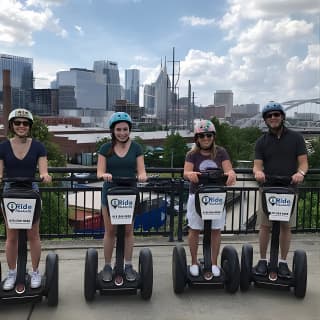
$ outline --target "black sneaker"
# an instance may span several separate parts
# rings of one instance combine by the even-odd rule
[[[130,281],[131,282],[136,280],[136,271],[134,270],[132,265],[130,264],[126,264],[124,269],[127,281]]]
[[[111,265],[107,264],[104,267],[103,271],[102,272],[102,279],[104,282],[108,282],[112,281],[112,269]]]
[[[258,275],[264,276],[267,275],[268,268],[267,267],[267,261],[265,260],[259,260],[257,264],[254,268],[255,273]]]
[[[278,276],[282,278],[291,278],[291,271],[290,271],[288,266],[287,263],[283,262],[279,262],[278,271]]]

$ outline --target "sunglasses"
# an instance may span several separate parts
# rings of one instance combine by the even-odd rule
[[[266,116],[267,119],[269,119],[273,117],[278,118],[282,115],[281,114],[280,112],[275,112],[271,113],[268,113]]]
[[[20,126],[21,124],[25,127],[29,127],[30,126],[30,122],[28,121],[24,121],[14,120],[13,123],[15,126]]]
[[[215,135],[212,133],[201,133],[197,134],[197,137],[201,139],[202,139],[206,137],[207,138],[211,138]]]

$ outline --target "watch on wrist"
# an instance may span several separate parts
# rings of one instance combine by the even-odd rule
[[[305,176],[307,174],[302,170],[297,171],[302,175]]]

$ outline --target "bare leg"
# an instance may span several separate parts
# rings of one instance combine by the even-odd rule
[[[289,224],[285,223],[281,223],[280,226],[280,239],[279,237],[280,249],[281,259],[286,260],[289,250],[291,241],[291,229]]]
[[[9,269],[13,270],[14,269],[16,268],[17,259],[18,251],[18,231],[13,229],[9,229],[8,227],[6,228],[7,234],[6,244],[5,248],[7,261]]]
[[[32,227],[32,229],[28,230],[27,234],[30,248],[30,252],[32,265],[33,271],[36,271],[38,269],[41,253],[41,245],[39,231],[39,225],[40,221],[37,221]]]
[[[105,230],[103,242],[104,244],[104,251],[105,263],[107,264],[111,264],[112,254],[113,254],[113,250],[115,243],[115,228],[111,223],[110,218],[107,211],[107,208],[102,206],[102,212],[104,220],[104,224]]]
[[[189,247],[192,261],[191,264],[194,265],[198,264],[197,260],[198,244],[199,240],[199,236],[200,230],[197,230],[189,228],[188,239]]]
[[[217,265],[217,261],[219,253],[221,240],[221,233],[220,229],[216,229],[211,231],[211,259],[212,265]]]
[[[266,259],[267,251],[269,242],[270,234],[270,227],[265,225],[261,225],[260,227],[259,236],[260,254],[260,258],[262,259]]]

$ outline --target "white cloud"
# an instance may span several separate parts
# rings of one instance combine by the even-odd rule
[[[140,55],[137,55],[133,57],[134,60],[138,62],[145,62],[149,61],[149,57]]]
[[[43,7],[56,6],[61,5],[67,1],[65,0],[27,0],[26,3],[27,6],[38,6]]]
[[[83,36],[84,34],[84,32],[81,26],[77,25],[74,26],[74,27],[78,32],[80,36]]]
[[[198,50],[190,50],[184,60],[181,61],[181,75],[179,83],[180,91],[186,94],[188,81],[191,80],[192,89],[195,93],[195,96],[199,98],[197,103],[204,105],[213,104],[213,91],[225,89],[234,90],[234,103],[245,103],[254,102],[262,104],[272,99],[282,101],[301,98],[311,98],[319,96],[320,90],[319,86],[320,80],[320,45],[309,45],[307,54],[301,58],[296,56],[287,56],[285,52],[279,53],[279,49],[276,45],[265,53],[260,55],[255,51],[249,52],[248,54],[239,56],[231,52],[225,56],[218,56],[211,52],[206,52]]]
[[[309,17],[313,14],[320,14],[320,9],[319,0],[258,0],[230,0],[230,6],[227,12],[218,23],[221,28],[228,31],[228,35],[225,39],[229,40],[237,37],[239,31],[250,22],[256,23],[254,22],[260,19],[264,20],[273,19],[281,19],[295,15],[301,17]]]
[[[50,88],[50,83],[54,80],[56,79],[56,73],[59,71],[65,70],[69,70],[70,68],[62,62],[59,62],[50,60],[46,60],[40,57],[35,57],[34,60],[34,72],[35,84],[35,88],[39,89],[44,88]]]
[[[182,23],[186,25],[197,26],[206,26],[215,24],[215,19],[210,19],[194,16],[184,16],[179,19]]]
[[[286,70],[288,75],[288,89],[294,92],[296,88],[300,88],[302,90],[306,90],[310,95],[318,92],[318,97],[320,92],[320,44],[316,45],[310,45],[308,48],[308,52],[307,56],[303,60],[296,56],[291,57],[286,66]],[[316,97],[315,95],[310,97]]]
[[[21,2],[12,0],[1,0],[0,5],[0,43],[7,45],[7,46],[22,45],[32,46],[34,43],[33,36],[33,32],[46,29],[62,37],[66,37],[67,33],[61,26],[58,19],[54,18],[53,12],[47,7],[38,9],[30,9]]]
[[[213,104],[213,91],[221,89],[230,89],[234,91],[234,103],[243,103],[254,102],[262,104],[271,99],[282,101],[289,99],[319,97],[320,70],[319,33],[316,37],[317,28],[319,23],[312,14],[320,11],[320,6],[315,1],[303,0],[262,0],[258,1],[248,0],[231,0],[229,9],[219,22],[220,27],[228,33],[226,40],[232,40],[228,53],[218,55],[212,52],[191,49],[181,63],[181,74],[180,85],[183,92],[187,92],[187,84],[190,79],[192,87],[202,104]]]

